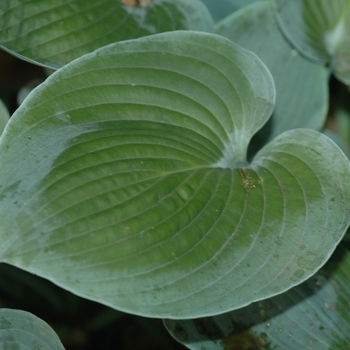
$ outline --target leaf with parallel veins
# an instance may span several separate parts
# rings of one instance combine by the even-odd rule
[[[0,140],[0,161],[3,171],[0,175],[0,260],[46,278],[77,294],[127,312],[154,317],[188,318],[219,314],[283,292],[314,274],[327,260],[342,237],[349,223],[349,202],[350,194],[349,161],[332,141],[318,132],[302,129],[285,132],[262,149],[249,164],[246,155],[250,139],[269,120],[275,101],[274,85],[270,73],[256,55],[217,35],[184,31],[167,33],[110,45],[78,59],[59,70],[31,93],[13,116]]]

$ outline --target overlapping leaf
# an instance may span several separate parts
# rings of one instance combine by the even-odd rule
[[[0,309],[0,349],[16,349],[23,350],[27,349],[44,350],[64,350],[64,348],[56,334],[48,324],[32,314],[24,311],[8,309]]]
[[[310,279],[302,284],[281,295],[263,301],[233,312],[210,318],[178,321],[166,320],[165,324],[172,335],[190,349],[197,350],[256,349],[288,349],[292,350],[307,349],[327,350],[332,349],[346,349],[350,347],[350,314],[348,298],[350,291],[350,253],[345,247],[339,247],[329,263]]]
[[[216,0],[201,0],[207,7],[208,9],[211,13],[215,21],[218,21],[228,16],[235,11],[254,2],[259,1],[257,0],[222,0],[219,2]]]
[[[350,86],[350,4],[348,0],[339,0],[335,1],[321,0],[310,1],[298,0],[293,1],[283,0],[270,0],[274,7],[276,13],[276,17],[281,29],[291,43],[303,54],[315,61],[323,63],[330,63],[338,79]]]
[[[342,135],[340,135],[332,130],[325,128],[323,131],[324,134],[335,142],[348,158],[350,159],[350,150],[349,146],[341,136]],[[348,131],[350,128],[350,126],[349,128]]]
[[[308,130],[294,130],[281,135],[258,153],[250,165],[246,161],[247,147],[252,136],[265,123],[272,111],[274,100],[274,87],[270,73],[256,56],[220,36],[190,32],[174,32],[114,44],[74,61],[50,76],[44,84],[31,93],[12,118],[0,140],[0,168],[5,169],[0,175],[0,259],[46,278],[77,294],[131,313],[156,317],[187,318],[218,314],[282,292],[308,278],[328,259],[349,223],[349,200],[350,194],[349,161],[334,143],[322,134]]]
[[[214,20],[217,21],[227,16],[231,13],[237,9],[237,7],[233,4],[232,4],[230,0],[223,0],[218,3],[216,0],[201,0],[207,7],[209,11],[210,11],[212,15]]]
[[[97,1],[73,0],[68,2],[59,0],[1,0],[0,5],[0,45],[7,50],[32,62],[55,68],[59,67],[82,55],[108,44],[123,40],[131,39],[162,32],[184,29],[211,31],[212,21],[210,14],[200,0],[153,0],[140,2],[132,0],[109,0]]]
[[[319,130],[323,128],[328,108],[328,73],[325,67],[311,62],[301,56],[288,44],[279,30],[274,18],[269,1],[258,1],[252,5],[245,7],[218,23],[214,28],[215,32],[256,53],[261,60],[265,63],[273,76],[275,82],[277,96],[276,107],[268,126],[263,132],[268,133],[270,140],[281,133],[288,130],[301,127]]]

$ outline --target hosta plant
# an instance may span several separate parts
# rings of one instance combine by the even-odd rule
[[[323,133],[328,107],[328,81],[332,72],[342,83],[349,84],[350,65],[348,39],[350,18],[348,2],[338,0],[336,5],[323,0],[305,1],[257,1],[240,8],[213,26],[210,14],[201,1],[106,1],[88,6],[82,1],[4,0],[0,6],[0,43],[4,49],[24,59],[57,70],[28,95],[9,120],[1,109],[5,127],[0,139],[0,261],[40,276],[77,295],[134,315],[161,318],[172,335],[190,349],[336,349],[349,347],[350,312],[347,297],[350,286],[347,271],[349,261],[346,240],[338,247],[350,223],[350,163],[341,148]],[[38,328],[49,326],[20,311],[2,309],[0,342],[36,348]],[[52,342],[42,346],[59,350],[63,346],[52,336]],[[336,106],[336,116],[343,105],[340,101]],[[11,330],[24,329],[21,337]]]

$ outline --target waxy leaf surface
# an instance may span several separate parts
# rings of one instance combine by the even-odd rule
[[[314,0],[310,1],[300,0],[270,0],[274,8],[277,20],[282,31],[288,40],[304,55],[310,59],[324,64],[329,63],[338,79],[350,86],[350,2],[347,0],[337,0],[333,1],[325,0]]]
[[[30,349],[41,350],[65,350],[57,335],[48,324],[32,314],[21,310],[7,309],[4,308],[0,310],[0,349],[6,350],[10,350],[14,349],[19,350],[26,350]]]
[[[0,211],[0,260],[42,276],[77,294],[131,313],[156,317],[187,318],[218,314],[282,292],[305,280],[323,265],[337,245],[348,225],[350,192],[349,161],[332,141],[318,132],[302,129],[284,133],[261,150],[249,165],[245,160],[250,139],[266,122],[272,111],[275,94],[272,76],[257,56],[222,37],[212,34],[185,31],[162,34],[114,44],[77,59],[50,76],[43,85],[30,94],[11,119],[0,140]]]
[[[35,63],[53,68],[58,68],[78,57],[93,51],[98,48],[119,41],[141,37],[157,33],[176,30],[188,30],[211,31],[212,25],[212,19],[207,9],[200,0],[144,0],[139,2],[135,0],[110,0],[96,1],[74,0],[69,1],[53,0],[1,0],[0,5],[0,46],[14,54]]]
[[[235,311],[217,316],[192,320],[166,320],[165,325],[174,338],[190,349],[197,350],[257,349],[287,349],[291,350],[308,349],[326,350],[337,349],[346,349],[350,347],[350,312],[349,305],[350,283],[350,254],[348,248],[342,244],[337,250],[328,263],[312,277],[305,282],[283,294],[265,300]]]

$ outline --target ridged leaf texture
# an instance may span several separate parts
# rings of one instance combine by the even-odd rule
[[[14,349],[19,350],[26,350],[30,349],[41,350],[65,350],[57,335],[49,325],[34,315],[28,312],[20,310],[10,309],[2,308],[4,309],[0,309],[0,349],[6,350],[10,350]]]
[[[308,349],[329,350],[350,348],[350,314],[348,302],[348,298],[350,291],[350,254],[347,246],[342,244],[326,265],[307,281],[283,294],[232,312],[217,316],[192,320],[166,320],[165,324],[172,335],[180,342],[190,349],[195,350],[259,349],[287,349],[291,350]]]
[[[102,0],[96,1],[74,0],[67,1],[57,0],[1,0],[0,5],[0,46],[10,52],[34,63],[54,68],[59,68],[74,59],[101,47],[119,41],[141,37],[157,33],[176,30],[186,30],[211,31],[212,19],[207,9],[200,0]]]
[[[277,101],[273,114],[267,125],[262,132],[264,136],[268,133],[268,139],[272,140],[276,136],[285,131],[296,128],[308,128],[320,131],[324,126],[328,108],[328,70],[324,67],[308,60],[302,56],[287,42],[277,26],[269,1],[259,1],[245,7],[222,20],[214,28],[215,32],[252,51],[264,62],[273,76],[276,88]]]
[[[349,223],[349,161],[332,141],[318,132],[301,129],[282,134],[261,150],[250,164],[245,160],[250,139],[267,121],[274,107],[275,93],[272,76],[256,55],[219,36],[182,30],[114,44],[77,59],[56,72],[30,94],[11,119],[0,140],[0,221],[0,259],[46,278],[75,293],[127,312],[155,317],[187,318],[211,315],[238,308],[282,292],[303,281],[313,274],[325,263],[343,235]]]
[[[338,79],[348,85],[350,85],[350,4],[348,0],[337,0],[333,1],[323,0],[297,0],[293,1],[285,0],[270,0],[275,10],[277,22],[288,40],[305,56],[317,62],[330,64],[330,65]]]

